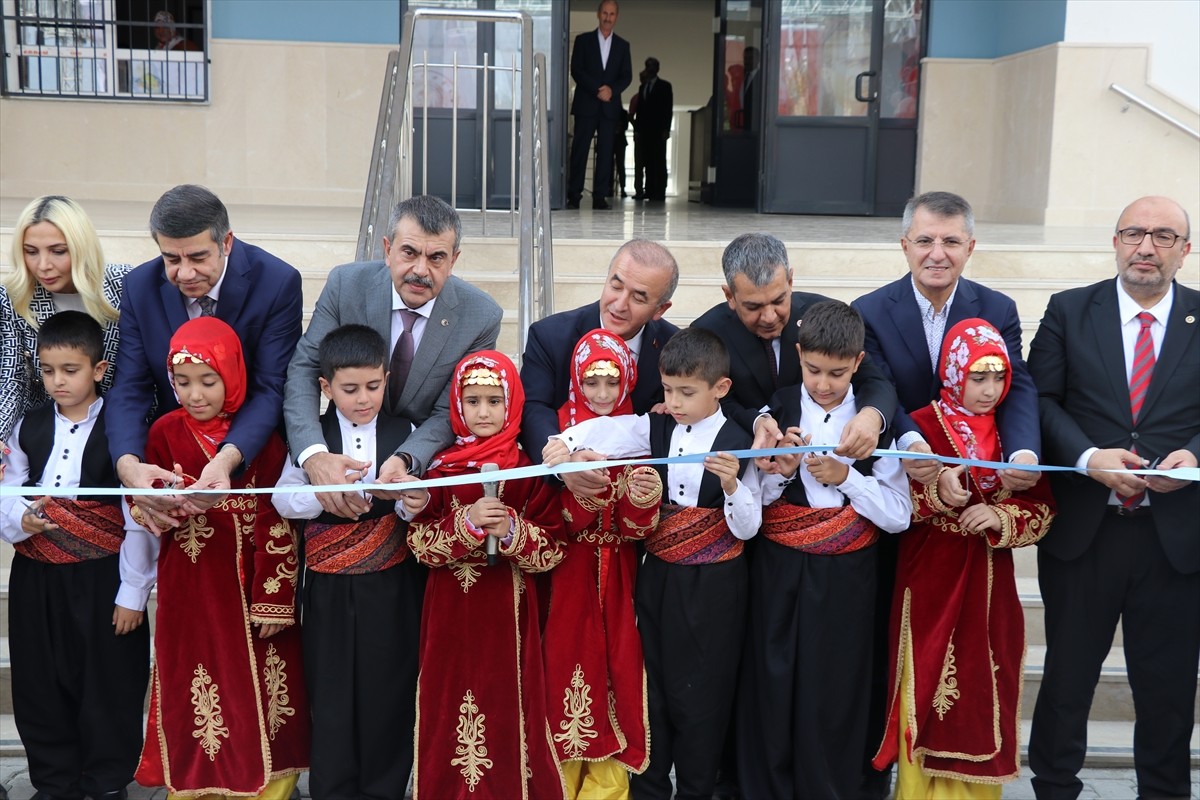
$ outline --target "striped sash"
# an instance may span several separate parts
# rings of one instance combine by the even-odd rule
[[[721,508],[714,509],[682,506],[664,503],[661,507],[658,528],[645,541],[646,550],[660,559],[669,563],[688,565],[711,564],[732,560],[743,553],[744,543],[731,533]]]
[[[123,515],[119,504],[89,500],[72,500],[61,498],[51,498],[44,507],[45,516],[58,527],[30,537],[14,545],[17,552],[28,558],[50,564],[68,564],[103,558],[118,553],[125,535]]]
[[[383,571],[404,561],[409,552],[405,543],[400,519],[394,513],[358,522],[332,524],[310,521],[305,525],[305,558],[308,568],[320,573],[354,575]]]
[[[835,508],[811,508],[792,504],[781,498],[764,509],[762,531],[763,535],[772,541],[789,548],[818,555],[834,555],[853,552],[874,544],[880,537],[877,527],[850,506]]]

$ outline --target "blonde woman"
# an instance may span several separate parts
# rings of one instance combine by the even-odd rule
[[[32,201],[22,212],[13,231],[11,259],[16,269],[0,288],[0,444],[8,439],[17,420],[27,411],[50,399],[43,385],[37,353],[37,334],[42,322],[61,310],[79,310],[96,319],[104,329],[104,358],[110,363],[100,386],[102,395],[112,384],[119,335],[117,323],[124,275],[132,268],[126,264],[106,264],[95,228],[84,210],[71,199],[61,196],[43,196]]]

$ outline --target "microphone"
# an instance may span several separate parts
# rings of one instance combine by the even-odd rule
[[[498,548],[499,540],[488,532],[485,538],[485,550],[488,566],[495,566],[498,562]],[[498,481],[487,481],[482,484],[484,496],[494,498],[498,496]],[[498,471],[499,467],[494,463],[485,463],[480,466],[480,473],[486,473]]]

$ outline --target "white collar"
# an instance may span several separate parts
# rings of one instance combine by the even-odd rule
[[[1139,313],[1146,311],[1153,315],[1161,325],[1166,326],[1173,301],[1174,285],[1170,285],[1166,294],[1153,306],[1147,309],[1142,307],[1136,300],[1129,295],[1118,277],[1116,282],[1119,313],[1119,317],[1122,327],[1135,319]]]
[[[414,312],[428,320],[431,316],[434,304],[438,300],[436,296],[428,301],[420,307],[410,309],[404,302],[393,283],[392,290],[392,311],[409,310]]]
[[[103,405],[104,397],[97,397],[95,401],[89,406],[87,415],[84,420],[76,421],[70,420],[61,414],[58,404],[54,404],[54,413],[57,420],[62,423],[69,425],[74,425],[81,424],[86,422],[90,423],[95,421],[98,416]]]

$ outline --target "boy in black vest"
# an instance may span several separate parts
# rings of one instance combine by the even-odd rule
[[[780,446],[829,445],[829,451],[755,460],[762,473],[763,527],[751,565],[747,647],[737,705],[739,772],[746,796],[790,798],[855,797],[861,778],[861,755],[867,740],[869,685],[874,625],[876,578],[876,544],[880,530],[893,534],[907,529],[912,512],[908,484],[899,459],[871,458],[856,462],[833,455],[844,427],[857,413],[851,380],[863,358],[865,327],[857,311],[840,301],[822,301],[805,310],[798,337],[802,384],[779,389],[770,401],[771,412],[785,436]],[[890,432],[880,437],[885,446],[892,439]]]
[[[142,747],[144,701],[150,665],[148,625],[143,625],[145,606],[156,575],[158,540],[132,521],[119,496],[5,496],[0,504],[0,527],[4,539],[16,548],[10,576],[10,639],[14,714],[38,798],[124,798]],[[103,334],[100,325],[84,312],[66,310],[50,317],[39,329],[38,346],[42,380],[53,401],[26,414],[13,431],[3,485],[7,487],[78,488],[116,488],[120,485],[109,457],[102,403],[96,388],[108,365],[102,358]]]
[[[283,518],[304,519],[305,575],[302,624],[306,675],[313,727],[310,786],[313,797],[402,797],[412,765],[419,626],[425,574],[406,546],[406,523],[399,517],[393,501],[374,499],[368,511],[355,520],[324,512],[315,492],[275,493],[273,503]],[[344,325],[326,334],[319,346],[320,389],[330,403],[320,422],[330,450],[370,464],[364,471],[348,474],[344,483],[373,482],[379,465],[395,452],[413,429],[409,420],[380,413],[387,382],[388,347],[379,333],[366,325]],[[308,486],[306,472],[288,463],[276,487]]]
[[[681,462],[658,466],[664,485],[659,528],[645,540],[647,554],[639,571],[636,590],[636,611],[645,657],[651,747],[649,768],[630,782],[635,799],[672,797],[670,770],[676,768],[676,798],[711,798],[734,698],[747,606],[747,572],[742,543],[756,534],[763,517],[756,471],[727,452],[751,447],[752,434],[724,416],[719,402],[731,388],[728,351],[715,333],[690,327],[675,335],[663,348],[659,363],[667,413],[596,418],[567,429],[547,443],[543,462],[549,466],[567,459],[566,453],[586,449],[604,452],[609,458],[685,456],[712,453],[701,462]]]

